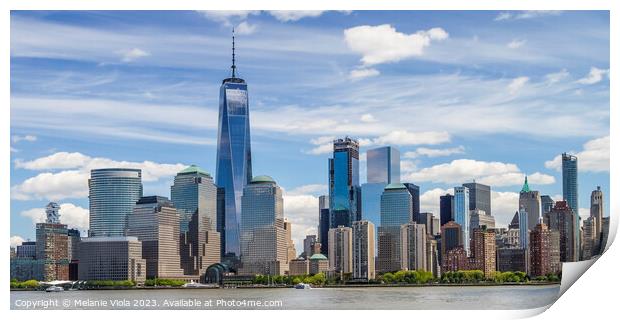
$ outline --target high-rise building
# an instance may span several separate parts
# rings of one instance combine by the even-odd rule
[[[218,226],[218,188],[214,183],[210,174],[198,166],[193,165],[177,173],[174,179],[174,183],[171,187],[171,200],[180,217],[179,229],[180,233],[180,249],[181,265],[185,274],[190,275],[204,274],[209,265],[220,262],[222,254],[221,248],[222,236],[217,230]]]
[[[477,210],[475,209],[483,210],[487,215],[492,216],[491,207],[491,187],[474,181],[475,182],[462,184],[469,189],[469,210]]]
[[[329,230],[329,247],[328,254],[330,270],[334,271],[337,274],[345,274],[353,272],[353,252],[352,241],[353,239],[352,228],[340,226],[342,227],[333,228]]]
[[[495,218],[492,216],[485,213],[485,211],[478,209],[470,210],[470,233],[476,228],[481,228],[484,226],[490,229],[495,229]]]
[[[542,210],[541,212],[543,216],[550,212],[553,207],[555,203],[555,201],[548,195],[542,195],[541,198],[541,206]]]
[[[597,255],[596,248],[597,240],[596,233],[596,218],[591,216],[583,221],[581,236],[581,260],[588,260]]]
[[[304,253],[303,251],[303,256],[307,259],[313,255],[312,249],[314,245],[317,241],[317,236],[315,235],[306,235],[306,238],[304,238],[303,243]],[[329,235],[328,238],[329,240]]]
[[[367,183],[362,184],[362,219],[371,221],[377,227],[380,222],[380,198],[386,185],[400,182],[400,153],[398,149],[389,146],[367,150]]]
[[[497,270],[501,272],[509,272],[507,271],[515,272],[517,271],[526,272],[526,254],[525,249],[518,248],[512,247],[505,247],[503,248],[497,248]]]
[[[68,229],[68,257],[69,261],[76,260],[78,259],[78,244],[81,239],[81,234],[79,230],[77,229]]]
[[[462,235],[461,236],[461,242],[466,252],[469,253],[470,251],[470,229],[469,222],[470,224],[469,209],[469,189],[466,187],[454,187],[454,195],[453,210],[454,218],[455,222],[461,226]]]
[[[142,257],[146,262],[146,278],[177,278],[182,277],[184,272],[181,266],[179,235],[180,218],[178,212],[172,203],[167,198],[159,196],[149,196],[140,198],[133,210],[133,214],[128,216],[127,229],[127,236],[136,237],[142,243]],[[194,266],[201,271],[205,272],[208,265],[204,266]]]
[[[127,222],[127,216],[132,214],[134,205],[143,196],[143,189],[140,169],[115,168],[107,168],[105,169],[93,169],[88,182],[89,188],[89,237],[108,236],[124,236]]]
[[[541,216],[541,200],[540,193],[537,191],[530,190],[527,177],[526,175],[522,189],[519,195],[519,208],[523,207],[528,214],[528,224],[527,226],[528,230],[532,230],[536,225],[538,221]]]
[[[60,207],[57,203],[53,202],[50,202],[46,207],[46,223],[56,224],[60,224],[60,212],[59,214]]]
[[[460,225],[453,221],[450,221],[441,227],[441,256],[446,258],[446,253],[454,248],[463,246],[462,237],[462,229]]]
[[[560,237],[560,232],[556,230],[549,229],[550,233],[550,250],[549,257],[550,263],[551,273],[557,274],[561,274],[561,268],[562,264],[561,260]]]
[[[241,199],[242,208],[241,213],[241,259],[242,267],[239,273],[245,275],[261,274],[278,275],[283,275],[288,272],[287,247],[284,225],[282,190],[270,176],[257,176],[245,187]]]
[[[579,247],[575,239],[575,233],[576,233],[574,220],[576,220],[572,210],[566,201],[557,201],[553,209],[548,215],[549,229],[559,231],[560,241],[559,247],[560,249],[560,262],[574,262],[579,261]]]
[[[79,244],[79,257],[78,280],[111,280],[116,281],[129,280],[139,283],[143,283],[146,278],[146,262],[142,257],[142,243],[135,237],[86,237]]]
[[[413,221],[420,221],[420,187],[412,183],[403,183],[412,196],[412,205],[413,203],[412,211],[413,209],[412,217]]]
[[[442,226],[450,221],[454,221],[453,211],[452,213],[453,208],[454,196],[450,194],[445,194],[447,195],[440,196],[440,220]]]
[[[576,156],[564,153],[562,155],[562,174],[563,198],[567,203],[568,207],[572,210],[574,217],[574,224],[573,228],[575,231],[573,237],[577,248],[580,248],[580,218],[578,213],[579,209],[578,202],[578,160]]]
[[[519,229],[519,213],[520,212],[516,211],[510,223],[508,228],[511,229]]]
[[[453,271],[469,270],[469,265],[467,252],[465,250],[462,246],[459,246],[447,251],[446,252],[445,256],[442,256],[442,273]]]
[[[594,222],[595,226],[594,231],[595,245],[593,249],[594,256],[600,253],[600,242],[602,231],[602,226],[604,207],[603,193],[601,190],[600,186],[597,186],[597,189],[592,191],[591,195],[590,210],[590,217],[594,218]]]
[[[25,241],[21,243],[23,244],[17,246],[16,249],[16,257],[19,258],[27,258],[36,259],[36,242],[34,241]]]
[[[602,220],[602,230],[601,234],[600,251],[601,254],[605,251],[607,244],[609,232],[609,217],[603,217]]]
[[[302,275],[306,275],[310,273],[309,270],[309,260],[302,257],[297,258],[293,259],[289,262],[289,275],[293,276]]]
[[[427,270],[427,239],[426,226],[423,224],[418,224],[412,221],[412,222],[402,225],[400,229],[401,244],[400,265],[400,270]]]
[[[439,249],[439,239],[434,236],[427,235],[426,240],[426,266],[425,270],[432,272],[433,276],[437,278],[441,277],[441,271]]]
[[[285,241],[287,245],[287,261],[289,262],[297,257],[296,252],[294,241],[292,239],[292,226],[291,222],[285,220],[284,222],[285,236]]]
[[[329,210],[329,199],[327,195],[323,195],[319,197],[319,213],[318,240],[321,244],[321,253],[327,256],[328,252],[328,233],[330,225],[329,224],[330,211]]]
[[[484,228],[480,229],[475,229],[473,233],[472,246],[474,264],[473,268],[484,272],[486,278],[491,278],[496,269],[496,256],[495,235],[493,231]]]
[[[529,273],[532,278],[539,276],[545,276],[551,273],[555,273],[552,267],[552,245],[551,232],[543,222],[541,221],[530,234],[531,242],[529,250],[530,254],[530,264]]]
[[[216,185],[224,189],[224,201],[225,211],[224,215],[225,235],[225,255],[238,257],[240,253],[240,233],[239,228],[241,217],[241,198],[245,188],[252,179],[252,171],[250,125],[247,82],[236,75],[234,37],[233,33],[231,77],[224,79],[220,88],[218,126],[218,133],[216,167]]]
[[[36,224],[36,260],[40,261],[43,267],[42,278],[37,280],[51,281],[58,280],[69,280],[69,249],[68,245],[69,241],[67,225],[60,223],[58,210],[48,210],[51,208],[60,208],[54,202],[47,205],[47,215],[46,222]]]
[[[528,242],[529,230],[529,219],[530,217],[524,206],[520,206],[519,212],[519,248],[527,250],[529,246]]]
[[[346,136],[344,139],[338,139],[333,141],[333,158],[329,158],[329,191],[330,213],[330,228],[336,228],[339,226],[344,226],[351,227],[353,221],[361,220],[361,189],[359,185],[359,142]]]
[[[413,221],[413,209],[414,205],[413,200],[413,196],[407,186],[401,183],[394,183],[386,186],[381,197],[381,219],[378,238],[378,272],[388,272],[400,269],[401,240],[400,235],[400,226]]]
[[[353,279],[362,279],[369,280],[375,278],[375,227],[371,221],[364,220],[354,222],[352,230],[353,234],[353,238],[352,242],[353,248]]]

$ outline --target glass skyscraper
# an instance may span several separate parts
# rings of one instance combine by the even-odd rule
[[[143,196],[143,190],[140,169],[114,168],[107,168],[105,169],[95,169],[91,170],[91,176],[88,182],[89,186],[89,236],[94,237],[105,236],[109,237],[118,236],[124,236],[128,215],[132,214],[134,205]]]
[[[445,194],[447,195],[440,196],[440,222],[442,226],[450,221],[454,221],[453,212],[452,213],[453,206],[454,196],[450,194]]]
[[[330,212],[330,228],[335,228],[339,226],[351,227],[353,221],[361,220],[361,203],[360,199],[361,189],[359,185],[359,145],[357,141],[347,137],[343,139],[334,140],[333,158],[329,158],[329,190]]]
[[[244,188],[252,178],[249,111],[247,85],[244,80],[236,76],[234,45],[234,35],[233,38],[233,60],[231,77],[223,80],[220,91],[216,169],[216,183],[219,187],[224,188],[225,212],[225,248],[226,254],[233,254],[238,257],[240,252],[239,233],[239,225],[241,210],[241,198]]]
[[[469,253],[470,241],[470,234],[469,226],[470,222],[469,211],[469,189],[466,187],[460,186],[462,187],[454,187],[454,195],[453,210],[454,218],[455,222],[461,226],[462,234],[462,242],[464,250]]]
[[[469,202],[469,210],[475,210],[477,209],[485,211],[485,215],[492,215],[491,210],[491,190],[490,186],[474,182],[470,183],[466,183],[462,185],[468,188],[470,197]]]
[[[575,216],[575,241],[577,244],[577,248],[580,248],[580,218],[578,213],[579,209],[578,202],[578,160],[576,156],[564,153],[562,155],[562,170],[563,192],[563,199],[565,200]]]
[[[405,184],[399,183],[394,183],[386,186],[381,197],[381,214],[380,225],[378,229],[378,270],[381,272],[388,272],[400,270],[400,257],[401,245],[400,230],[401,226],[413,221],[413,197],[410,191]]]

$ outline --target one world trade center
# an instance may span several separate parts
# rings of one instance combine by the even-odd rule
[[[224,217],[223,230],[219,231],[224,233],[223,238],[225,243],[224,247],[226,257],[234,256],[239,259],[240,249],[239,227],[241,214],[241,197],[243,189],[252,178],[249,111],[246,81],[236,76],[234,31],[233,30],[232,47],[232,73],[230,78],[224,79],[220,88],[216,172],[216,183],[219,187],[224,189]]]

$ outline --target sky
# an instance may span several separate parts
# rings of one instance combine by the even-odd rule
[[[34,237],[34,223],[44,221],[44,207],[50,200],[61,204],[61,221],[83,231],[88,230],[88,170],[103,167],[135,167],[143,169],[144,194],[169,196],[174,174],[193,163],[215,174],[219,85],[231,72],[231,28],[236,28],[237,74],[247,81],[249,93],[253,173],[271,175],[284,190],[284,215],[293,225],[293,236],[299,253],[305,234],[315,234],[318,221],[318,195],[327,194],[328,167],[332,139],[347,136],[360,140],[360,180],[365,183],[365,150],[390,144],[401,151],[401,180],[421,186],[421,210],[439,214],[439,196],[473,179],[492,186],[492,212],[499,226],[507,226],[518,207],[518,195],[526,174],[531,188],[560,201],[562,197],[561,152],[571,152],[579,157],[579,213],[589,215],[590,193],[600,185],[604,193],[605,215],[609,214],[609,14],[605,11],[123,11],[11,11],[11,246]]]

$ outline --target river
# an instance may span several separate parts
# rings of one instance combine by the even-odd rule
[[[555,301],[559,292],[559,285],[539,286],[525,285],[523,286],[490,286],[468,287],[443,286],[420,287],[374,287],[318,288],[305,290],[286,288],[238,289],[171,289],[149,290],[96,290],[68,291],[52,293],[37,291],[11,291],[11,309],[241,309],[432,309],[528,309],[542,307]]]

